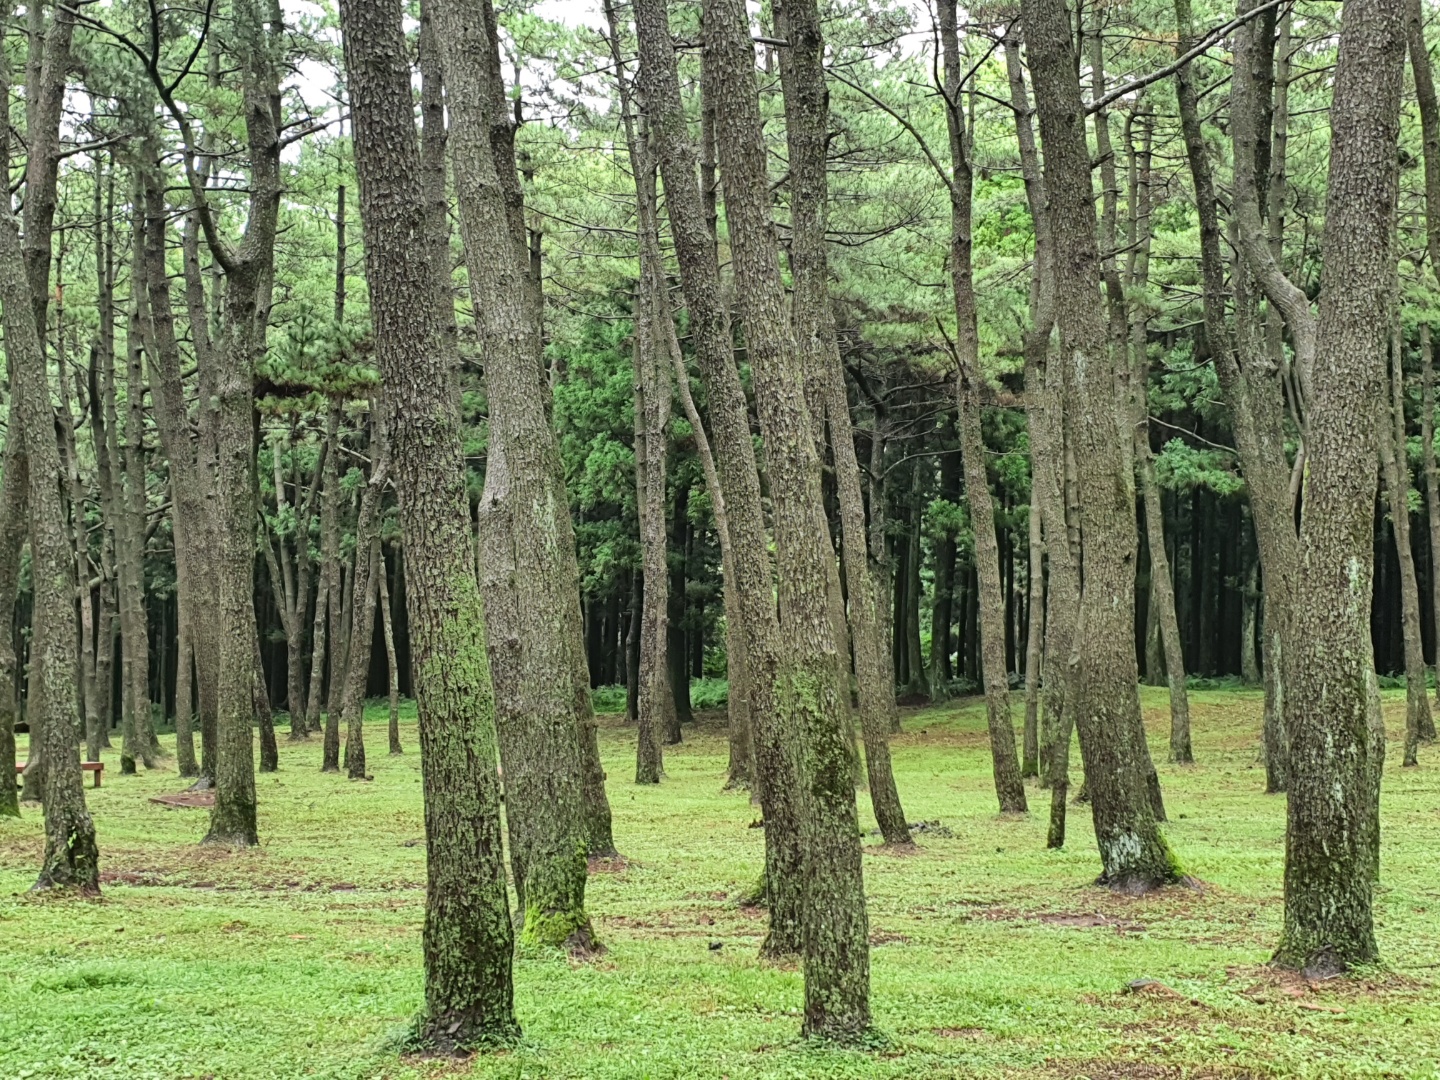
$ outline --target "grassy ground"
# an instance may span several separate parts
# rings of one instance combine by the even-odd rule
[[[1378,895],[1378,933],[1389,970],[1314,987],[1273,977],[1263,966],[1279,932],[1284,801],[1264,796],[1254,748],[1261,701],[1253,692],[1197,692],[1192,699],[1197,767],[1161,766],[1174,848],[1201,886],[1128,901],[1090,886],[1098,868],[1086,811],[1074,807],[1066,851],[1043,850],[1047,796],[1033,791],[1029,818],[996,816],[980,702],[972,700],[908,715],[894,746],[899,786],[911,821],[940,821],[913,856],[887,855],[866,837],[875,1020],[889,1041],[871,1052],[808,1049],[796,1042],[801,975],[757,962],[764,916],[736,905],[760,868],[762,837],[745,796],[722,792],[724,731],[702,722],[667,754],[668,781],[657,788],[632,785],[633,737],[617,718],[605,718],[601,734],[624,869],[592,875],[589,904],[608,954],[584,964],[553,954],[521,954],[516,963],[517,1007],[526,1035],[517,1049],[459,1064],[399,1059],[389,1047],[421,999],[419,944],[424,878],[419,766],[412,720],[404,729],[406,756],[386,758],[380,715],[371,729],[373,784],[318,773],[320,743],[281,744],[281,772],[259,777],[262,848],[242,853],[198,848],[206,812],[164,809],[147,798],[182,788],[173,770],[122,779],[113,753],[101,791],[87,790],[102,844],[103,901],[28,897],[42,847],[39,807],[0,823],[0,1077],[488,1077],[1081,1077],[1440,1076],[1440,1012],[1433,982],[1440,967],[1440,751],[1429,749],[1422,770],[1399,770],[1399,745],[1392,744],[1384,794],[1384,883]],[[1164,761],[1165,699],[1147,689],[1144,702],[1157,760]],[[1392,737],[1401,731],[1403,697],[1386,695]],[[1162,985],[1134,994],[1125,985],[1147,977]]]

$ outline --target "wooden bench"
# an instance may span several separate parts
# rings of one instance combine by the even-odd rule
[[[88,761],[80,763],[82,771],[94,773],[94,780],[93,787],[98,788],[102,786],[102,775],[104,767],[103,762],[95,761]],[[16,772],[17,776],[23,774],[25,767],[25,763],[16,763]]]

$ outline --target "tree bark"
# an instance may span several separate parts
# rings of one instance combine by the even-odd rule
[[[894,708],[894,690],[880,657],[883,646],[871,579],[859,472],[829,293],[829,271],[825,243],[828,191],[826,170],[829,112],[822,58],[824,45],[816,0],[786,0],[776,7],[777,30],[791,45],[779,55],[790,169],[791,233],[789,260],[793,281],[792,320],[805,379],[815,385],[806,388],[812,428],[820,447],[828,420],[840,514],[842,559],[849,602],[848,613],[840,601],[839,579],[828,584],[834,626],[844,711],[848,718],[850,662],[846,659],[843,634],[847,627],[853,652],[867,780],[874,814],[886,844],[909,845],[911,837],[894,779],[888,742]],[[828,538],[822,507],[819,516]]]
[[[387,570],[382,550],[380,560],[376,568],[378,597],[377,601],[381,613],[383,638],[386,652],[388,680],[389,712],[388,734],[389,738],[389,754],[394,755],[404,754],[399,729],[399,670],[393,630]]]
[[[1424,730],[1435,730],[1426,685],[1427,671],[1423,653],[1420,594],[1410,536],[1409,490],[1411,482],[1404,411],[1403,340],[1399,319],[1399,299],[1397,287],[1392,314],[1389,378],[1383,388],[1378,419],[1380,461],[1399,567],[1403,644],[1406,678],[1406,727],[1402,766],[1418,766],[1418,745]]]
[[[742,0],[710,0],[704,11],[705,62],[711,67],[721,174],[725,185],[733,264],[765,448],[775,540],[780,626],[775,672],[777,729],[795,742],[798,759],[804,900],[801,910],[805,992],[803,1034],[844,1041],[861,1037],[870,1028],[868,932],[850,752],[840,723],[845,714],[838,677],[835,634],[828,593],[833,553],[823,532],[818,463],[796,342],[787,319],[772,222],[769,218],[769,184],[747,13]]]
[[[1375,408],[1382,398],[1385,340],[1374,328],[1387,308],[1394,271],[1392,242],[1398,179],[1397,144],[1405,39],[1403,0],[1353,0],[1344,12],[1330,118],[1332,132],[1322,253],[1325,267],[1316,340],[1325,367],[1306,386],[1307,468],[1299,539],[1308,588],[1294,603],[1293,636],[1285,648],[1285,718],[1292,757],[1287,818],[1284,926],[1275,961],[1283,966],[1329,972],[1377,960],[1371,898],[1378,857],[1378,797],[1384,746],[1368,625],[1373,571],[1372,512],[1376,481]]]
[[[1213,171],[1202,130],[1192,66],[1184,65],[1176,72],[1177,100],[1200,226],[1200,263],[1205,335],[1219,382],[1230,409],[1238,454],[1249,494],[1263,576],[1266,673],[1267,786],[1272,790],[1284,789],[1287,754],[1280,712],[1286,692],[1283,684],[1284,648],[1299,566],[1299,552],[1285,443],[1282,368],[1259,343],[1248,316],[1246,272],[1236,274],[1237,326],[1233,339],[1225,320],[1226,288]],[[1251,80],[1248,26],[1237,31],[1237,76],[1232,89],[1232,135],[1235,146],[1236,205],[1258,203],[1255,168],[1259,102]],[[1177,53],[1189,48],[1193,38],[1189,0],[1176,0]],[[1245,221],[1259,218],[1246,210]],[[1273,249],[1266,244],[1267,257],[1273,259]],[[1236,214],[1236,229],[1243,226]]]
[[[1160,488],[1151,451],[1149,429],[1147,310],[1143,291],[1148,287],[1151,229],[1151,124],[1147,115],[1143,121],[1142,145],[1137,153],[1127,124],[1127,146],[1130,165],[1130,204],[1132,208],[1127,246],[1131,250],[1126,272],[1131,298],[1129,305],[1129,334],[1134,372],[1135,404],[1134,452],[1145,511],[1146,535],[1151,571],[1151,599],[1160,627],[1171,712],[1169,758],[1177,764],[1194,763],[1184,658],[1163,525],[1164,517]]]
[[[960,98],[963,79],[957,32],[957,6],[954,0],[941,0],[939,14],[945,83],[943,88],[951,155],[950,201],[951,205],[950,267],[956,322],[958,429],[974,543],[974,558],[978,582],[982,672],[995,787],[1001,813],[1022,813],[1028,810],[1016,747],[1005,652],[1005,611],[994,513],[981,428],[981,385],[978,328],[972,268],[972,180],[969,140]]]
[[[636,0],[634,7],[640,56],[639,88],[651,124],[696,352],[706,387],[719,476],[729,517],[736,588],[742,608],[755,771],[765,825],[765,883],[770,923],[762,954],[775,957],[798,953],[801,947],[801,841],[797,810],[798,782],[776,709],[778,628],[774,599],[774,577],[762,510],[758,472],[745,397],[733,356],[728,314],[724,304],[716,255],[696,174],[696,155],[687,130],[665,0]]]
[[[75,679],[73,559],[59,494],[63,477],[55,433],[45,354],[37,329],[32,294],[25,277],[25,259],[13,216],[7,210],[0,217],[0,308],[3,312],[6,353],[13,379],[10,439],[23,438],[34,593],[29,718],[41,762],[45,843],[41,870],[34,888],[66,887],[90,894],[99,893],[98,853],[93,822],[86,807],[73,720],[78,702]],[[28,174],[33,178],[53,167],[57,156],[59,101],[41,102],[30,133]],[[47,42],[42,80],[63,79],[74,12],[67,18],[59,8]]]
[[[1072,688],[1094,826],[1103,866],[1100,882],[1120,891],[1140,892],[1173,880],[1179,875],[1173,857],[1159,831],[1149,797],[1149,767],[1140,722],[1132,604],[1113,601],[1133,595],[1136,530],[1129,408],[1117,408],[1117,369],[1098,310],[1100,271],[1084,116],[1064,0],[1024,0],[1023,21],[1045,154],[1045,180],[1053,258],[1056,323],[1060,332],[1066,417],[1073,425],[1078,499],[1083,520],[1084,575],[1075,637],[1080,646]]]
[[[427,844],[426,919],[422,942],[426,1003],[414,1029],[417,1042],[451,1053],[517,1037],[512,984],[513,935],[504,873],[493,708],[481,599],[473,571],[458,408],[434,299],[441,285],[425,247],[414,242],[424,229],[419,156],[413,121],[409,61],[398,0],[348,0],[340,7],[376,348],[392,431],[392,451],[408,576],[406,580],[420,732]]]
[[[483,510],[486,563],[482,583],[491,617],[491,648],[512,868],[524,921],[521,941],[589,950],[594,944],[585,905],[587,835],[580,742],[582,719],[573,680],[578,669],[569,619],[578,606],[578,580],[558,447],[547,416],[536,283],[531,280],[513,151],[513,125],[503,106],[494,12],[486,0],[437,0],[434,11],[451,117],[449,143],[476,321],[486,362],[489,439]]]

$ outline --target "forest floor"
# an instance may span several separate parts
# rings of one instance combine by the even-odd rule
[[[1401,771],[1399,742],[1391,741],[1384,787],[1383,883],[1377,895],[1378,938],[1389,968],[1315,985],[1275,976],[1264,966],[1280,930],[1284,800],[1265,796],[1255,753],[1262,698],[1246,691],[1199,691],[1191,696],[1197,766],[1159,765],[1171,819],[1166,834],[1197,886],[1126,900],[1090,885],[1099,868],[1086,809],[1073,806],[1066,850],[1044,850],[1048,795],[1032,788],[1028,817],[997,816],[980,699],[908,712],[893,745],[898,783],[910,820],[931,822],[913,855],[890,854],[866,836],[874,1018],[883,1038],[868,1052],[810,1048],[797,1041],[803,987],[798,971],[757,961],[765,916],[738,904],[761,870],[762,834],[744,794],[721,792],[726,748],[721,715],[701,720],[666,754],[667,780],[658,787],[633,786],[633,732],[617,717],[602,717],[602,744],[623,865],[592,874],[588,902],[605,955],[580,963],[557,953],[521,952],[516,961],[516,1007],[526,1034],[515,1049],[457,1064],[396,1057],[395,1040],[421,1001],[420,943],[425,854],[412,704],[403,729],[406,755],[386,757],[382,708],[369,726],[373,783],[319,773],[320,742],[281,743],[281,771],[259,777],[261,848],[240,853],[199,847],[207,813],[149,801],[183,787],[172,768],[124,779],[110,750],[103,788],[86,791],[102,844],[103,901],[29,897],[43,844],[39,807],[0,822],[0,1076],[114,1078],[476,1077],[489,1078],[1088,1077],[1092,1080],[1269,1077],[1440,1077],[1440,748],[1422,747],[1422,768]],[[1146,720],[1157,762],[1164,762],[1168,712],[1163,691],[1145,690]],[[1403,692],[1385,695],[1392,741],[1403,729]],[[874,828],[864,792],[861,821]]]

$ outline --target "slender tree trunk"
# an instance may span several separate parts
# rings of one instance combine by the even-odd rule
[[[717,467],[729,517],[736,588],[742,606],[755,772],[765,823],[765,886],[770,922],[762,953],[773,958],[801,951],[801,841],[797,803],[799,784],[776,707],[778,630],[775,608],[774,578],[761,503],[759,479],[745,396],[734,360],[727,309],[724,305],[716,253],[697,176],[696,154],[687,133],[674,49],[664,0],[636,0],[634,7],[640,55],[640,89],[651,124],[697,357],[706,386]],[[706,104],[718,116],[718,105],[712,101]]]
[[[974,543],[974,558],[978,580],[982,670],[995,786],[1001,812],[1020,813],[1028,810],[1015,742],[1005,652],[1005,611],[993,503],[989,486],[981,426],[979,342],[971,259],[972,185],[969,139],[961,104],[962,72],[957,33],[957,9],[954,0],[941,0],[940,33],[944,67],[946,109],[951,155],[950,199],[951,207],[950,268],[956,319],[958,429]],[[918,536],[913,554],[918,555]]]
[[[389,754],[398,755],[403,753],[399,729],[399,671],[392,622],[387,570],[382,552],[376,571],[377,575],[378,603],[382,620],[382,629],[387,661],[389,703]]]
[[[3,467],[0,477],[0,555],[0,816],[20,816],[19,798],[13,780],[16,762],[15,724],[18,719],[19,666],[13,632],[14,611],[21,566],[21,554],[29,534],[28,491],[28,458],[23,452],[23,424],[12,388]],[[13,388],[14,365],[10,369]],[[32,748],[38,741],[32,736]]]
[[[1311,588],[1295,599],[1293,639],[1287,640],[1285,655],[1285,717],[1291,752],[1287,824],[1284,927],[1275,960],[1283,966],[1328,972],[1378,959],[1371,904],[1378,857],[1379,780],[1384,747],[1368,622],[1371,601],[1373,546],[1370,528],[1376,478],[1375,407],[1382,398],[1385,341],[1374,329],[1388,305],[1394,271],[1393,228],[1398,182],[1397,143],[1405,41],[1403,0],[1352,0],[1343,19],[1331,112],[1332,136],[1322,250],[1327,284],[1321,294],[1315,355],[1325,358],[1325,378],[1306,378],[1307,470],[1299,540]]]
[[[633,345],[635,468],[643,582],[636,678],[637,755],[636,783],[657,784],[663,774],[662,729],[669,744],[680,742],[679,716],[669,697],[671,689],[667,671],[669,643],[669,579],[665,520],[667,431],[670,409],[670,366],[664,357],[673,328],[660,329],[672,316],[663,298],[664,270],[660,255],[657,218],[656,169],[648,144],[648,129],[637,133],[629,82],[618,46],[619,32],[613,5],[607,2],[605,9],[626,135],[627,148],[636,190],[640,272],[634,300]]]
[[[455,1052],[517,1037],[511,976],[513,940],[504,870],[491,689],[481,601],[474,573],[465,491],[459,413],[433,295],[441,288],[428,252],[414,240],[424,229],[419,157],[412,116],[410,64],[397,0],[347,0],[341,8],[376,348],[386,396],[407,571],[406,583],[420,730],[427,843],[426,922],[422,941],[427,1001],[414,1029],[417,1041],[441,1051]]]
[[[1231,411],[1237,446],[1249,493],[1263,575],[1266,697],[1265,726],[1268,788],[1283,789],[1288,756],[1280,714],[1286,692],[1283,685],[1284,649],[1299,570],[1299,553],[1283,423],[1282,368],[1260,343],[1252,321],[1247,269],[1234,275],[1236,331],[1232,337],[1226,318],[1226,286],[1213,173],[1201,126],[1193,69],[1187,64],[1176,71],[1177,103],[1194,189],[1200,228],[1200,263],[1206,339],[1214,357],[1217,376]],[[1235,145],[1235,228],[1259,228],[1258,194],[1255,176],[1260,102],[1251,85],[1249,53],[1236,64],[1241,77],[1233,86],[1232,135]],[[1177,52],[1183,53],[1193,42],[1189,0],[1176,0]],[[1235,39],[1243,54],[1248,47],[1249,30],[1242,27]],[[1274,262],[1273,247],[1267,243],[1260,254]],[[1240,268],[1251,264],[1249,244]]]
[[[1039,719],[1043,656],[1045,593],[1043,562],[1044,558],[1043,521],[1038,481],[1032,472],[1032,489],[1028,520],[1028,558],[1027,563],[1028,617],[1025,674],[1026,678],[1025,719],[1023,731],[1021,778],[1039,777]],[[1031,381],[1027,379],[1027,394],[1035,393]]]
[[[343,699],[343,709],[346,732],[345,762],[349,779],[367,779],[363,731],[365,692],[369,675],[378,592],[376,577],[384,571],[378,528],[379,506],[388,477],[388,438],[383,426],[388,422],[383,415],[375,415],[373,422],[375,434],[371,441],[372,463],[370,477],[363,496],[357,522],[355,568],[352,584],[351,610],[354,614]]]
[[[1404,410],[1403,341],[1399,318],[1397,287],[1392,316],[1389,379],[1381,399],[1378,420],[1380,458],[1399,567],[1403,644],[1407,689],[1406,728],[1402,765],[1415,767],[1422,730],[1435,728],[1426,686],[1426,667],[1423,653],[1420,594],[1410,537],[1410,515],[1409,506],[1410,474]]]
[[[1423,150],[1427,248],[1433,273],[1440,273],[1440,267],[1434,260],[1440,256],[1440,105],[1434,85],[1433,69],[1423,35],[1423,11],[1419,0],[1406,0],[1407,45],[1421,119]],[[1437,468],[1434,447],[1434,387],[1433,356],[1429,323],[1423,321],[1419,327],[1422,364],[1422,403],[1421,434],[1427,515],[1430,531],[1432,606],[1436,630],[1440,634],[1440,472]],[[1436,737],[1432,714],[1430,726],[1421,728],[1420,739],[1430,741]],[[1440,679],[1437,679],[1437,695],[1440,695]]]
[[[320,712],[323,703],[326,714],[323,719],[322,771],[337,771],[339,766],[339,714],[342,693],[337,658],[344,649],[340,635],[341,587],[339,507],[341,496],[339,480],[339,428],[341,416],[339,403],[333,400],[329,405],[326,422],[326,442],[329,450],[324,460],[321,496],[321,574],[313,639],[311,692],[309,697],[310,727],[319,728],[322,722]],[[329,676],[326,680],[327,656]]]

